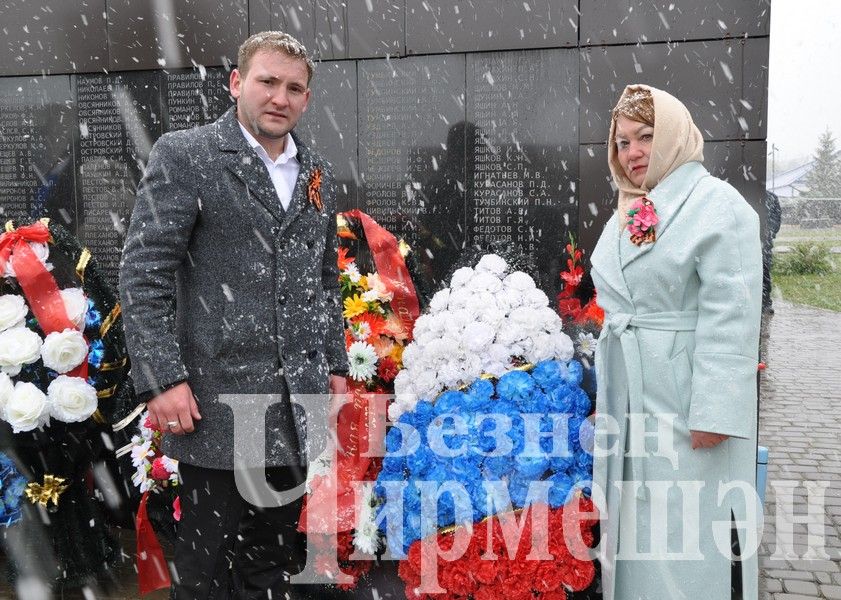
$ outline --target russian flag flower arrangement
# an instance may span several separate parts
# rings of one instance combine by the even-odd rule
[[[510,270],[504,258],[492,254],[483,256],[475,267],[464,267],[454,272],[449,287],[434,295],[428,312],[416,321],[413,341],[403,351],[404,369],[395,378],[395,401],[388,410],[392,426],[386,436],[384,461],[375,486],[376,517],[392,555],[402,558],[398,572],[406,585],[406,598],[488,598],[566,598],[566,594],[585,590],[594,582],[595,566],[587,551],[592,542],[595,517],[588,495],[592,468],[593,429],[589,419],[593,403],[580,386],[584,369],[573,357],[573,344],[548,299],[526,272]]]

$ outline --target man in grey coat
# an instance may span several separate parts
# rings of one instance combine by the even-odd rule
[[[285,33],[266,32],[249,37],[239,49],[238,68],[231,72],[230,89],[237,104],[212,125],[166,134],[155,144],[137,195],[121,263],[120,288],[134,382],[154,421],[164,432],[164,452],[179,461],[182,517],[175,552],[174,599],[229,598],[297,597],[285,579],[302,565],[304,540],[296,530],[300,502],[262,510],[244,500],[234,481],[234,412],[219,394],[274,394],[283,399],[266,410],[265,465],[249,463],[250,456],[237,456],[237,467],[267,467],[267,480],[278,489],[292,488],[304,478],[300,432],[289,394],[343,394],[347,366],[338,286],[335,183],[329,164],[291,133],[309,102],[313,64],[301,43]]]

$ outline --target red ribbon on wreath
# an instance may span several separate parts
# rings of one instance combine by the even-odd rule
[[[357,209],[342,214],[360,221],[378,274],[387,288],[394,295],[390,306],[400,320],[409,336],[408,341],[412,341],[412,334],[414,323],[420,313],[420,309],[416,291],[404,259],[400,252],[398,242],[394,235],[377,223],[370,216]]]
[[[313,480],[311,494],[305,500],[298,529],[312,533],[331,534],[351,530],[354,526],[356,501],[353,481],[364,481],[375,456],[382,456],[382,444],[385,431],[385,404],[375,402],[373,396],[378,392],[369,392],[364,387],[350,383],[349,388],[350,400],[341,407],[337,416],[336,432],[340,447],[335,450],[335,458],[331,474]],[[342,214],[361,223],[378,275],[393,297],[390,304],[411,340],[413,326],[420,313],[420,309],[416,291],[396,238],[366,214],[357,209]],[[371,414],[371,410],[379,410],[379,414]]]
[[[51,235],[47,226],[41,220],[35,223],[5,232],[0,236],[0,274],[4,273],[7,263],[11,264],[27,302],[45,335],[54,332],[61,332],[67,329],[76,329],[75,325],[69,318],[57,284],[54,278],[30,247],[29,243],[49,243]],[[87,360],[85,360],[68,375],[87,379]]]
[[[138,577],[138,586],[140,594],[144,595],[156,590],[168,587],[172,584],[163,552],[148,516],[147,509],[148,491],[142,495],[135,522],[137,546],[136,562]]]

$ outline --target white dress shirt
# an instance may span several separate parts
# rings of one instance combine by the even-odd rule
[[[287,133],[285,149],[274,162],[269,156],[266,150],[242,124],[238,123],[243,134],[250,145],[265,164],[281,204],[284,210],[288,209],[294,190],[301,165],[297,159],[297,147],[291,135]]]

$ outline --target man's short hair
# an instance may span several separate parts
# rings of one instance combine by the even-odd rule
[[[314,71],[314,64],[304,45],[291,35],[280,31],[264,31],[251,36],[243,42],[238,51],[238,68],[243,76],[247,73],[252,58],[258,51],[274,51],[281,52],[290,57],[299,59],[305,62],[308,74],[308,83],[312,78]]]

